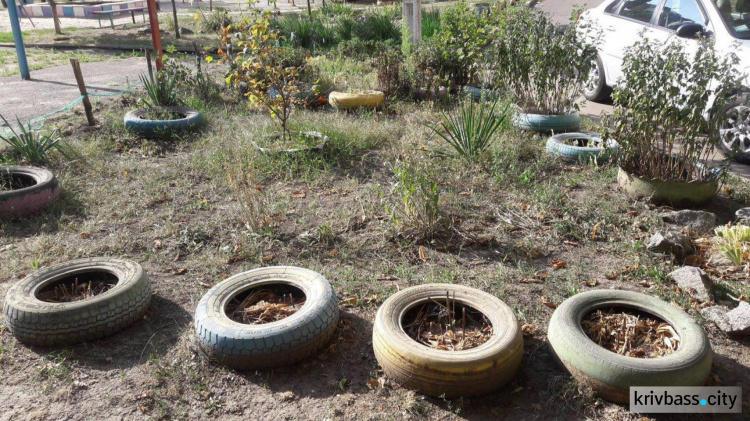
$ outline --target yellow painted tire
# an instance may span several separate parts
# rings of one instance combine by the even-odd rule
[[[367,108],[375,108],[381,106],[384,101],[384,93],[380,91],[366,91],[359,93],[347,93],[334,91],[329,94],[329,102],[333,107],[338,108],[345,109],[362,107]]]
[[[432,396],[450,398],[482,395],[493,391],[508,383],[518,370],[523,356],[523,339],[519,323],[511,308],[497,298],[487,293],[466,286],[447,284],[426,284],[405,289],[395,294],[385,301],[377,313],[373,331],[373,345],[376,358],[389,378],[405,387]],[[445,298],[447,290],[459,303],[473,307],[485,315],[493,327],[493,334],[487,342],[475,348],[462,351],[443,351],[427,347],[412,339],[401,327],[401,321],[407,312],[415,306],[426,302],[430,299]]]

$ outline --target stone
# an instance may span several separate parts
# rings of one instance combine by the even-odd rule
[[[732,330],[731,324],[729,322],[727,318],[727,310],[724,306],[715,305],[713,306],[707,307],[701,310],[700,313],[704,318],[716,324],[719,329],[725,332],[728,332]]]
[[[690,266],[686,266],[669,273],[669,277],[675,281],[682,290],[701,301],[709,301],[712,299],[711,294],[713,283],[710,277],[700,268]]]
[[[681,210],[679,211],[675,211],[663,213],[659,216],[667,223],[689,228],[689,230],[700,234],[712,234],[713,230],[717,223],[716,217],[713,213],[705,211],[689,210]]]
[[[750,207],[748,207],[737,210],[735,214],[737,218],[737,222],[747,226],[750,225]]]
[[[693,245],[689,238],[686,236],[676,232],[669,231],[665,233],[657,233],[652,236],[647,246],[647,250],[658,253],[669,253],[681,258],[693,254],[695,250]]]
[[[179,31],[180,35],[185,35],[192,34],[195,32],[190,29],[183,27],[179,27]]]
[[[745,336],[750,334],[750,304],[742,300],[737,307],[726,314],[726,317],[732,329],[729,333],[731,335]]]

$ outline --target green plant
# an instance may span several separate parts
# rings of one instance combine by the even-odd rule
[[[199,28],[199,32],[204,33],[214,33],[220,31],[222,28],[227,27],[233,24],[233,19],[225,9],[218,8],[212,13],[206,14],[200,11],[194,15],[194,20],[198,22]]]
[[[489,35],[491,26],[491,18],[489,14],[477,14],[471,6],[462,1],[453,6],[446,8],[440,16],[439,30],[434,36],[439,51],[441,63],[434,66],[440,75],[453,86],[462,86],[471,82],[479,65],[482,52],[489,41]]]
[[[0,115],[4,123],[9,129],[12,134],[7,136],[0,135],[0,139],[8,145],[15,154],[32,164],[40,164],[45,165],[50,163],[49,154],[52,151],[57,151],[66,158],[71,159],[75,155],[72,149],[58,137],[59,131],[55,130],[50,133],[43,133],[32,128],[30,123],[25,126],[17,117],[18,132],[14,129],[4,116]]]
[[[435,133],[452,147],[458,156],[473,162],[491,146],[495,133],[505,125],[507,125],[508,107],[498,110],[498,100],[489,101],[481,101],[477,104],[469,99],[463,99],[453,111],[446,113],[442,113],[442,120],[439,128],[427,125]]]
[[[386,201],[385,211],[390,217],[392,222],[405,234],[411,234],[423,238],[427,238],[439,231],[444,221],[440,212],[440,192],[437,183],[430,178],[429,171],[424,162],[397,162],[393,172],[396,180],[391,192],[396,198],[395,202]]]
[[[339,41],[348,41],[352,39],[354,35],[354,29],[356,25],[354,18],[348,16],[344,16],[336,20],[334,27],[334,31]]]
[[[368,12],[365,16],[354,28],[354,34],[359,38],[366,41],[380,41],[393,40],[397,43],[400,43],[401,31],[400,26],[395,23],[392,16],[383,12],[373,11],[375,12]]]
[[[178,98],[177,79],[169,73],[162,70],[155,74],[151,73],[147,75],[141,73],[140,79],[148,96],[142,100],[148,107],[167,106],[176,106],[181,104],[181,100]]]
[[[377,56],[377,71],[379,88],[387,95],[393,95],[398,93],[403,86],[402,79],[402,75],[403,59],[398,50],[392,49],[385,49]]]
[[[345,17],[349,17],[354,15],[354,9],[350,6],[345,4],[339,3],[330,3],[326,5],[321,7],[318,11],[321,15],[328,17],[333,17],[338,18]]]
[[[258,13],[251,19],[245,19],[240,25],[233,25],[231,29],[235,34],[230,41],[227,30],[223,34],[223,44],[228,45],[231,41],[237,52],[233,57],[222,51],[222,56],[229,65],[226,81],[231,85],[242,85],[251,105],[264,107],[279,123],[282,129],[282,139],[286,140],[292,134],[288,128],[288,120],[295,107],[303,106],[307,103],[299,94],[303,85],[301,78],[305,65],[290,65],[287,49],[281,45],[282,38],[279,30],[271,27],[268,11],[262,15]]]
[[[597,53],[595,43],[585,41],[591,31],[574,21],[566,30],[556,27],[549,17],[543,13],[527,7],[510,7],[497,11],[498,21],[490,32],[491,43],[484,58],[487,67],[492,69],[494,77],[493,84],[500,90],[514,95],[518,104],[525,112],[552,115],[562,115],[577,109],[576,102],[580,96],[582,88]]]
[[[424,11],[422,14],[422,38],[429,38],[438,33],[441,27],[441,17],[439,9],[433,9],[429,11]]]
[[[616,138],[621,145],[616,160],[620,167],[629,172],[643,177],[666,180],[701,181],[713,178],[717,175],[699,162],[709,158],[714,145],[718,142],[718,118],[705,119],[703,114],[714,115],[723,108],[740,83],[740,78],[733,66],[739,59],[732,53],[720,59],[708,39],[700,40],[696,52],[688,52],[679,41],[665,45],[655,43],[645,37],[626,51],[623,67],[624,80],[614,92],[615,113],[605,128],[605,136]]]
[[[742,265],[745,260],[750,260],[750,227],[744,225],[740,223],[733,226],[730,222],[729,224],[715,229],[716,236],[713,242],[714,248],[723,253],[730,261],[736,265]]]

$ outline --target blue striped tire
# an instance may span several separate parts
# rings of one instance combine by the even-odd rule
[[[607,148],[601,147],[583,147],[571,145],[565,142],[574,139],[597,139],[601,140],[600,135],[575,132],[556,135],[549,138],[546,145],[546,150],[549,154],[567,162],[575,163],[582,162],[588,162],[594,159],[599,164],[607,162],[611,157],[617,153],[619,145],[614,139],[607,139],[606,144]]]
[[[154,108],[144,108],[133,110],[127,113],[124,118],[125,127],[130,131],[140,136],[148,138],[156,138],[167,137],[192,130],[200,126],[203,121],[201,114],[197,111],[184,107],[156,107]],[[151,110],[156,110],[181,114],[183,118],[171,120],[151,120],[147,118],[148,114]]]
[[[554,133],[570,132],[579,130],[581,122],[581,118],[578,114],[574,113],[563,115],[549,115],[529,114],[521,112],[517,112],[513,119],[515,127],[524,130],[529,130],[541,132],[556,132]]]
[[[279,367],[299,362],[319,352],[331,340],[339,320],[338,301],[330,284],[322,275],[307,269],[285,266],[255,269],[235,275],[216,285],[205,294],[199,303],[195,313],[195,329],[201,349],[219,363],[240,370]],[[304,305],[295,313],[281,320],[265,324],[243,324],[230,319],[226,312],[227,304],[238,295],[250,289],[272,285],[289,285],[302,290],[306,298]]]

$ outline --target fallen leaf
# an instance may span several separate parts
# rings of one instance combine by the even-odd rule
[[[579,246],[579,243],[575,241],[566,240],[562,242],[564,243],[563,244],[575,247]]]
[[[269,261],[274,260],[276,256],[275,255],[274,253],[269,253],[263,256],[262,256],[261,260],[264,261]]]
[[[650,282],[646,280],[642,280],[642,281],[637,282],[637,285],[648,288],[651,287],[651,283]]]
[[[596,239],[597,230],[603,223],[603,221],[601,221],[597,223],[593,226],[591,237],[592,239]]]
[[[529,256],[534,259],[541,257],[543,255],[539,251],[535,249],[531,249],[529,252]]]
[[[375,389],[378,387],[379,383],[377,379],[372,379],[367,381],[367,387],[371,390]]]
[[[202,287],[207,288],[211,288],[211,285],[207,283],[200,281],[199,282],[199,283]]]
[[[594,287],[598,285],[599,283],[599,281],[597,280],[588,280],[590,281],[585,281],[584,284],[590,287]]]
[[[464,192],[460,192],[459,195],[464,196],[471,196],[472,192],[470,191],[462,191]]]
[[[617,278],[618,274],[614,272],[610,272],[610,273],[605,274],[605,278],[609,280],[614,280]]]
[[[81,232],[83,233],[80,233],[80,237],[83,239],[85,239],[89,238],[89,234],[85,232]]]
[[[535,284],[541,284],[542,282],[542,280],[541,279],[531,278],[524,278],[520,280],[520,283]]]
[[[156,249],[162,249],[163,246],[161,241],[157,239],[158,240],[154,240],[153,244]]]
[[[171,273],[174,275],[181,275],[187,273],[187,269],[186,268],[183,268],[179,269],[172,269]]]
[[[560,303],[555,303],[550,300],[547,296],[542,296],[541,295],[540,300],[542,303],[544,305],[550,308],[555,309],[559,304]]]
[[[339,305],[346,307],[350,307],[355,305],[358,299],[354,296],[349,296],[339,302]]]
[[[332,257],[333,257],[337,255],[338,254],[338,250],[337,249],[333,249],[327,254]]]
[[[553,270],[557,270],[562,269],[567,267],[567,263],[556,258],[552,260],[551,265],[553,269]]]
[[[306,191],[304,190],[301,190],[293,192],[291,194],[292,199],[293,198],[305,198],[306,196]]]
[[[538,326],[534,324],[527,324],[529,323],[522,325],[522,332],[524,336],[531,336],[535,334],[538,330]]]
[[[424,262],[428,261],[427,260],[425,253],[425,250],[423,246],[419,246],[418,250],[419,258]]]
[[[255,189],[258,191],[263,191],[263,186],[259,185],[255,185],[254,188]]]

